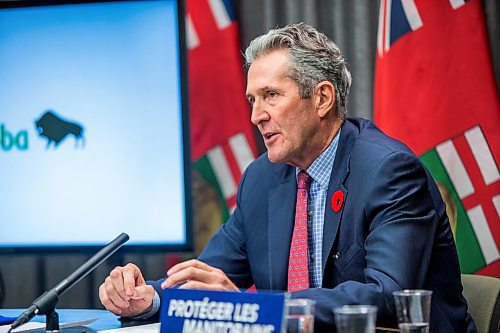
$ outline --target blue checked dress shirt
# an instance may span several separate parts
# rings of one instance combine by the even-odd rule
[[[323,230],[326,199],[329,183],[340,135],[340,130],[332,142],[327,148],[311,165],[306,171],[312,178],[311,187],[310,185],[308,207],[309,211],[308,218],[308,226],[309,274],[309,284],[311,288],[320,288],[322,285],[323,272],[322,271],[322,260]],[[296,176],[301,170],[296,168]]]

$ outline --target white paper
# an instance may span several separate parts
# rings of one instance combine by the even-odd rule
[[[28,332],[35,330],[45,329],[46,323],[34,322],[29,322],[20,326],[12,331],[13,333]],[[67,328],[75,327],[79,327],[87,325],[97,320],[97,318],[91,318],[93,319],[82,320],[84,321],[73,322],[60,324],[60,329]],[[0,328],[0,333],[7,333],[11,325],[2,325]]]
[[[25,332],[26,330],[39,329],[43,328],[45,327],[45,323],[32,322],[28,322],[28,323],[22,325],[16,329],[11,332]],[[9,331],[10,325],[4,325],[0,326],[0,333],[5,333]]]
[[[97,332],[114,333],[156,333],[160,332],[160,323],[153,323],[155,324],[150,324],[138,326],[134,326],[122,328],[114,329],[99,331]]]

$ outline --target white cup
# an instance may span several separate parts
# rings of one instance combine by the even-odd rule
[[[315,301],[308,299],[290,299],[286,301],[285,305],[286,311],[285,309],[286,331],[288,333],[314,333],[314,313]]]
[[[376,320],[377,307],[369,305],[345,305],[345,306],[334,308],[334,315],[337,331],[339,333],[374,333]]]
[[[429,333],[429,323],[432,291],[426,290],[402,290],[400,291],[393,292],[398,319],[399,326],[401,333]]]

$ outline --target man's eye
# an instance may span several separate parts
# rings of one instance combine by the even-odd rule
[[[268,97],[271,97],[272,98],[277,96],[278,95],[277,93],[273,91],[269,91],[268,93]]]
[[[249,98],[251,97],[247,98],[247,100],[250,106],[253,106],[255,99],[253,98]]]

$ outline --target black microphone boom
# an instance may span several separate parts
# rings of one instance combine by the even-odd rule
[[[60,296],[86,276],[101,264],[105,260],[117,251],[125,242],[129,240],[129,236],[123,232],[116,238],[102,249],[86,262],[64,280],[60,282],[57,286],[53,288],[58,296]]]
[[[14,329],[33,318],[34,315],[41,314],[47,314],[47,326],[49,326],[49,314],[54,311],[54,309],[59,299],[59,297],[90,273],[109,257],[122,247],[125,242],[129,240],[129,236],[123,232],[116,238],[102,249],[66,278],[51,290],[46,292],[36,299],[30,307],[21,314],[11,326],[9,332]],[[54,329],[58,329],[57,314],[53,313],[51,314],[56,316]]]

